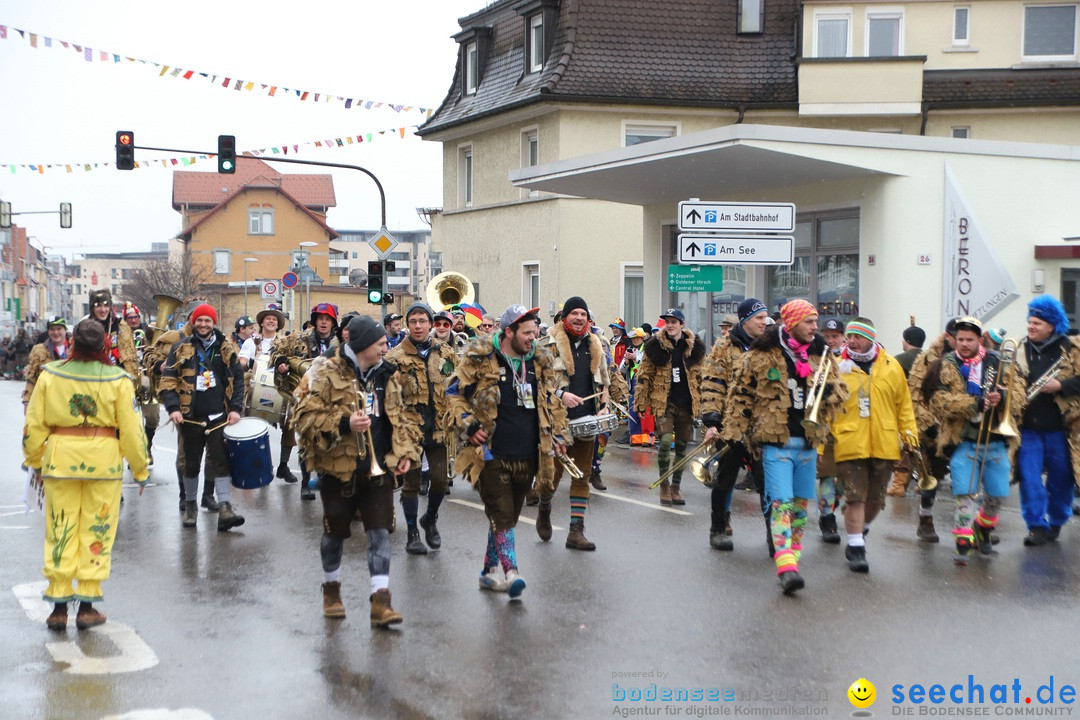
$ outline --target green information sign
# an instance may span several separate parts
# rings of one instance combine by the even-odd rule
[[[723,266],[709,266],[670,264],[667,269],[668,289],[672,292],[718,292],[722,290],[723,282]]]

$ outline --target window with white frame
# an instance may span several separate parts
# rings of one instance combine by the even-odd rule
[[[902,10],[896,9],[888,10],[868,10],[866,17],[866,57],[896,57],[902,55],[902,45],[903,15]]]
[[[970,127],[964,126],[955,126],[951,128],[951,137],[958,139],[968,139],[970,136]]]
[[[764,9],[764,0],[739,0],[738,7],[738,28],[737,32],[740,34],[759,34],[763,32]]]
[[[819,58],[836,57],[850,57],[851,35],[851,10],[841,11],[836,11],[816,13],[814,20],[814,56]]]
[[[473,202],[473,150],[471,145],[459,147],[458,162],[458,174],[459,202],[461,206],[466,207],[471,206]]]
[[[644,279],[642,266],[637,264],[628,264],[623,266],[623,292],[621,316],[625,321],[627,329],[640,326],[644,321]]]
[[[475,94],[478,85],[479,75],[478,52],[478,47],[476,42],[471,42],[466,45],[465,50],[465,94]]]
[[[953,18],[953,29],[952,40],[954,46],[963,46],[969,44],[970,6],[958,6],[954,7]]]
[[[529,73],[537,72],[543,69],[544,61],[544,32],[543,15],[538,13],[528,18],[528,47]]]
[[[626,124],[624,132],[624,146],[628,147],[634,145],[661,139],[671,138],[677,136],[677,129],[676,125],[666,124],[648,125],[644,124]]]
[[[523,304],[527,307],[540,307],[540,276],[539,265],[535,263],[525,263],[523,266]]]
[[[1077,4],[1062,4],[1060,5],[1029,5],[1024,7],[1023,52],[1024,58],[1043,61],[1072,60],[1076,59],[1077,15]]]
[[[229,274],[229,250],[216,250],[213,252],[214,268],[214,274]]]
[[[521,167],[525,168],[539,165],[538,128],[530,128],[522,131],[521,136]],[[522,189],[522,197],[537,197],[539,193],[537,190]]]
[[[257,209],[249,209],[249,235],[274,235],[274,213],[272,208],[259,208]]]

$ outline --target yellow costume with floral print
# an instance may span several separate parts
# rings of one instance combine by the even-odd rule
[[[50,583],[43,596],[48,602],[59,603],[76,599],[90,603],[102,599],[101,583],[110,576],[111,552],[116,531],[125,458],[140,485],[149,477],[143,418],[135,401],[132,378],[120,368],[93,362],[57,361],[44,367],[29,401],[24,429],[23,448],[26,466],[40,472],[44,481],[46,530],[43,573]]]

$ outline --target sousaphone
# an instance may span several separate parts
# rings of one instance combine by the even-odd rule
[[[475,295],[472,282],[464,274],[448,271],[435,276],[429,283],[425,293],[428,304],[436,313],[451,306],[466,303],[470,304],[474,301]]]

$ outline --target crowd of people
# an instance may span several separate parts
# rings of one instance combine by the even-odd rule
[[[101,583],[108,577],[125,461],[138,484],[147,482],[161,410],[178,431],[176,469],[182,527],[195,529],[202,509],[215,514],[217,531],[226,532],[246,522],[231,501],[235,476],[226,451],[226,430],[248,414],[281,428],[275,476],[322,503],[322,606],[326,618],[346,617],[340,581],[345,541],[358,521],[366,534],[371,626],[383,628],[403,622],[390,594],[391,534],[396,526],[395,491],[399,491],[409,556],[440,549],[439,510],[456,477],[477,489],[489,525],[479,588],[521,599],[526,586],[516,551],[516,530],[524,505],[537,506],[536,533],[543,543],[552,540],[552,515],[563,476],[569,474],[567,549],[588,552],[598,548],[585,534],[591,491],[605,491],[601,465],[611,434],[627,423],[623,441],[656,445],[658,503],[683,506],[682,473],[688,465],[711,486],[710,546],[732,552],[731,497],[742,474],[758,494],[769,554],[783,594],[792,595],[807,585],[799,569],[811,504],[817,507],[823,541],[846,544],[845,559],[852,572],[868,573],[867,533],[889,495],[903,495],[914,479],[920,494],[919,539],[938,542],[932,512],[939,480],[951,479],[954,508],[951,533],[956,564],[993,555],[999,510],[1017,482],[1029,548],[1055,542],[1072,512],[1074,481],[1080,468],[1080,350],[1059,300],[1045,294],[1030,301],[1026,336],[1016,341],[970,317],[957,318],[924,350],[927,334],[913,324],[902,333],[900,354],[890,355],[868,317],[820,320],[813,304],[800,298],[787,302],[774,314],[757,298],[747,298],[721,322],[721,336],[710,349],[687,325],[681,308],[667,309],[654,327],[628,327],[619,317],[602,328],[581,296],[568,297],[547,327],[536,309],[512,304],[498,318],[417,303],[378,320],[325,303],[315,304],[303,329],[289,334],[277,309],[239,318],[227,335],[207,298],[194,296],[175,309],[175,330],[147,326],[138,307],[98,290],[90,295],[91,312],[69,332],[66,318],[52,318],[43,341],[26,351],[24,463],[45,489],[45,599],[55,604],[47,627],[66,629],[69,602],[78,601],[77,628],[101,625]],[[296,447],[301,477],[289,466]],[[700,426],[704,439],[690,451]]]

